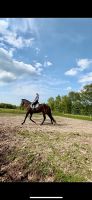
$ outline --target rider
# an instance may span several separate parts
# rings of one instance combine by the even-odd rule
[[[39,98],[39,94],[37,92],[36,95],[35,99],[32,104],[32,108],[34,105],[34,109],[35,107],[39,102],[38,103]]]

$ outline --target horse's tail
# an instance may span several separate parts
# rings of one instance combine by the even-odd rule
[[[56,121],[52,115],[51,108],[49,106],[49,114],[48,114],[52,121],[56,123]]]

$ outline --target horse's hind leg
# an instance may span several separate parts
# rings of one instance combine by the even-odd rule
[[[51,114],[51,116],[52,120],[56,125],[56,121],[52,116]]]
[[[42,126],[46,118],[46,116],[43,112],[43,118],[44,118],[41,124]]]
[[[56,120],[52,117],[53,122],[56,123]]]
[[[30,112],[28,111],[27,111],[24,121],[23,120],[22,125],[25,123],[26,119],[28,116]]]
[[[52,124],[53,124],[53,120],[51,114],[50,113],[46,114],[48,115],[50,119]]]
[[[51,120],[52,125],[54,121],[55,124],[56,122],[54,118],[53,118],[51,113],[46,114],[48,115]]]

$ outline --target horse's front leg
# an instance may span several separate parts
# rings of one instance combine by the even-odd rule
[[[27,111],[24,121],[23,120],[22,125],[25,123],[26,119],[28,116],[30,112],[28,111]]]
[[[32,118],[32,114],[30,114],[30,119],[30,120],[36,124],[36,122],[35,121],[31,119]]]

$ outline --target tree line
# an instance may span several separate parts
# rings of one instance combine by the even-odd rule
[[[11,109],[16,109],[17,107],[18,106],[6,103],[0,103],[0,108],[4,108],[8,109],[6,108]]]
[[[56,98],[51,97],[48,99],[48,103],[52,110],[55,111],[63,113],[75,114],[82,115],[92,115],[92,84],[88,84],[90,85],[85,85],[81,91],[77,92],[72,91],[67,94],[69,95],[59,96],[61,95],[56,96]]]

